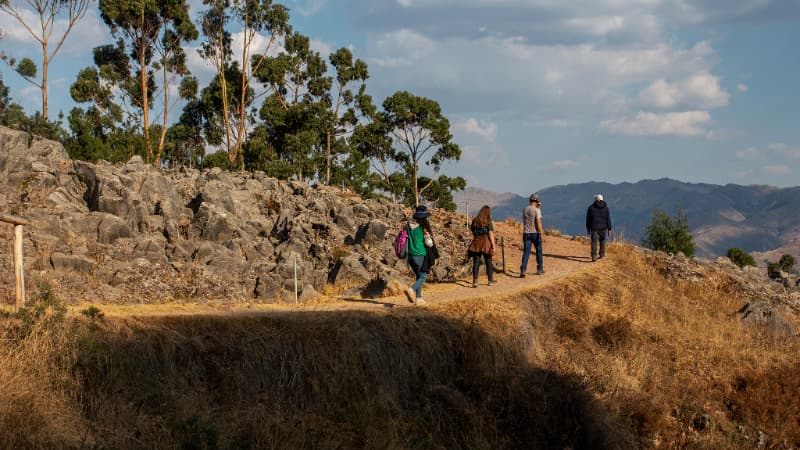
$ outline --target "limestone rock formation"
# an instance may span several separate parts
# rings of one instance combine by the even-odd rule
[[[25,229],[25,266],[30,284],[45,279],[69,301],[128,302],[155,302],[186,299],[272,302],[294,300],[294,270],[301,300],[311,300],[329,284],[340,290],[380,285],[392,290],[410,281],[405,261],[398,261],[392,250],[394,236],[411,212],[387,199],[365,200],[334,187],[273,179],[260,172],[231,173],[220,170],[161,170],[145,163],[136,155],[123,165],[72,161],[59,143],[40,139],[29,143],[25,133],[0,127],[0,211],[29,218],[33,224]],[[436,210],[432,222],[442,257],[429,278],[441,280],[463,273],[462,259],[470,237],[462,219],[454,220],[452,214]],[[13,279],[0,278],[0,296],[13,299]],[[11,227],[0,227],[0,236],[10,249]],[[11,274],[11,258],[0,258],[1,273]]]

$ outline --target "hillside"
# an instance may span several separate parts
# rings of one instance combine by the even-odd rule
[[[550,234],[544,244],[545,275],[518,278],[520,224],[512,221],[494,224],[506,247],[494,263],[507,266],[495,285],[472,288],[463,255],[469,239],[464,216],[435,211],[432,222],[443,257],[424,288],[428,306],[409,306],[397,292],[409,281],[407,268],[391,252],[392,234],[409,212],[387,201],[364,200],[335,188],[275,180],[258,173],[154,169],[135,158],[121,166],[70,161],[57,144],[41,140],[28,145],[25,135],[0,129],[0,209],[34,221],[25,231],[26,270],[30,277],[30,302],[16,314],[0,307],[0,448],[238,448],[704,448],[797,448],[800,444],[800,402],[794,394],[800,381],[800,287],[796,276],[773,282],[758,268],[740,269],[727,260],[688,259],[614,242],[601,262],[590,263],[586,238]],[[3,258],[0,298],[13,299],[10,258]],[[294,261],[298,262],[300,303],[293,303]],[[10,245],[10,227],[3,227],[0,238]]]
[[[785,188],[781,189],[767,186],[755,186],[695,184],[668,179],[661,179],[617,184],[593,182],[550,187],[539,192],[542,199],[545,227],[552,227],[569,234],[578,235],[585,233],[584,224],[585,212],[594,194],[602,192],[611,209],[613,222],[618,236],[637,243],[645,227],[649,223],[655,208],[661,208],[672,214],[680,207],[687,212],[691,229],[698,247],[698,255],[708,257],[724,255],[728,248],[739,247],[749,252],[766,252],[800,240],[800,187]],[[493,196],[481,189],[476,196],[492,206],[495,220],[503,220],[508,217],[517,218],[527,203],[527,197],[504,194]],[[474,190],[468,189],[455,196],[459,206],[472,197]],[[795,246],[787,249],[797,255]]]
[[[58,292],[39,291],[26,314],[0,317],[0,445],[4,448],[494,448],[763,448],[788,449],[800,446],[800,401],[795,394],[800,381],[798,328],[800,324],[800,293],[764,279],[760,272],[739,270],[728,263],[681,259],[614,243],[602,263],[579,263],[590,269],[488,295],[441,301],[426,307],[319,310],[291,308],[260,313],[103,316],[103,307],[64,316]]]

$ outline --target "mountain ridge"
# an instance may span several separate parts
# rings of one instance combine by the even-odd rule
[[[680,208],[686,211],[700,256],[708,257],[724,255],[730,247],[738,247],[766,258],[773,257],[776,250],[796,255],[800,252],[800,187],[781,188],[767,185],[754,185],[690,183],[668,178],[658,178],[633,182],[611,183],[594,181],[553,186],[537,191],[542,201],[544,228],[555,228],[569,234],[585,234],[584,223],[585,212],[595,193],[603,194],[611,209],[613,225],[618,237],[638,242],[655,209],[660,208],[672,215]],[[454,199],[461,213],[465,204],[482,204],[493,207],[493,218],[500,221],[510,218],[518,220],[522,209],[528,204],[527,196],[506,193],[493,195],[485,189],[470,188],[454,194]]]

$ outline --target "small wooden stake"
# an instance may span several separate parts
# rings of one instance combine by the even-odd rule
[[[14,265],[16,285],[16,292],[15,311],[25,304],[26,298],[25,293],[24,270],[23,247],[23,225],[14,225],[14,234],[15,238],[14,243]]]

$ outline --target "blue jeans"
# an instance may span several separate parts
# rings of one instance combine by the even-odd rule
[[[542,245],[540,233],[523,233],[523,253],[520,273],[525,274],[526,273],[529,257],[531,253],[532,244],[536,252],[537,272],[543,270],[543,264]]]
[[[592,260],[596,259],[598,255],[598,242],[599,244],[599,257],[601,258],[605,256],[605,241],[607,233],[608,233],[606,229],[600,230],[591,230],[591,254]]]
[[[422,298],[422,287],[425,280],[427,276],[427,272],[422,272],[420,269],[423,264],[425,256],[419,256],[409,255],[408,259],[409,265],[415,275],[416,279],[414,283],[411,287],[415,293],[417,298]]]

